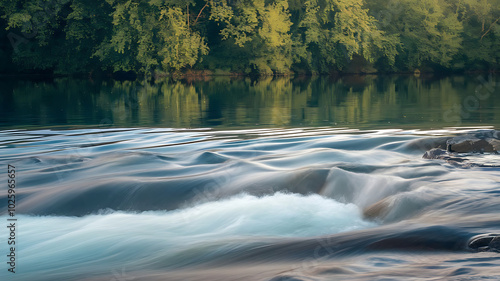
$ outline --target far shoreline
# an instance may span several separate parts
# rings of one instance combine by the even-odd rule
[[[499,74],[498,70],[478,70],[456,71],[423,71],[383,72],[342,72],[320,73],[296,73],[292,72],[288,73],[267,75],[263,74],[248,74],[236,72],[226,72],[207,70],[188,70],[180,72],[170,73],[158,73],[142,74],[131,71],[103,72],[97,74],[87,73],[58,74],[50,73],[0,73],[0,80],[10,79],[21,80],[39,80],[41,81],[62,78],[87,79],[93,80],[110,79],[117,81],[131,81],[146,80],[150,81],[167,79],[178,80],[203,81],[209,81],[218,77],[225,77],[233,79],[250,78],[254,79],[273,78],[288,78],[292,79],[301,78],[326,77],[339,78],[353,76],[413,76],[419,78],[442,77],[464,75]]]

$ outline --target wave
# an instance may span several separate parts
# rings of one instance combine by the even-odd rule
[[[19,270],[27,278],[33,273],[56,278],[58,269],[83,275],[99,273],[108,273],[110,268],[150,266],[162,268],[175,267],[206,261],[236,249],[249,248],[266,242],[297,237],[311,237],[361,229],[371,227],[376,224],[363,220],[360,210],[354,204],[345,204],[317,195],[305,195],[277,193],[273,195],[260,197],[243,194],[224,200],[200,204],[192,207],[170,211],[154,211],[135,213],[105,210],[100,213],[81,217],[39,216],[20,216],[18,221],[20,232],[18,236],[22,237],[19,254],[21,260]]]
[[[357,131],[326,129],[280,129],[237,131],[125,129],[110,131],[0,131],[1,162],[18,166],[19,176],[16,180],[17,211],[19,219],[19,280],[80,280],[109,280],[124,268],[138,276],[144,271],[159,280],[175,271],[184,271],[180,276],[201,268],[243,267],[247,264],[273,266],[282,269],[281,262],[297,266],[307,259],[344,261],[349,264],[367,257],[366,262],[385,253],[399,253],[401,259],[427,251],[425,259],[437,252],[445,265],[445,255],[472,255],[468,242],[474,236],[500,232],[498,213],[500,175],[497,168],[477,165],[464,168],[440,159],[422,159],[423,152],[433,147],[443,147],[455,135],[467,132],[452,129],[432,131]],[[365,264],[358,264],[348,270],[334,269],[328,263],[324,269],[314,268],[312,275],[282,274],[301,280],[313,279],[334,272],[352,272],[339,279],[351,279]],[[495,153],[454,154],[474,163],[493,164],[500,159]],[[6,214],[6,193],[1,193],[0,202],[2,220]],[[446,268],[438,276],[454,276],[462,273]],[[6,182],[6,174],[0,174],[0,181]],[[280,276],[281,270],[265,276]],[[204,276],[205,270],[191,276]],[[189,280],[181,277],[171,280]]]

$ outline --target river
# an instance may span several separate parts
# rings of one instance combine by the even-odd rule
[[[340,78],[252,79],[219,77],[211,80],[142,82],[95,81],[63,78],[47,81],[1,80],[0,162],[5,168],[1,174],[0,219],[6,226],[12,217],[16,218],[16,274],[9,272],[7,240],[10,234],[4,225],[0,234],[2,262],[0,280],[402,280],[500,280],[500,253],[493,251],[478,251],[469,247],[470,239],[478,235],[500,232],[500,159],[496,153],[463,153],[454,155],[474,165],[458,165],[451,161],[421,158],[425,152],[451,138],[479,132],[497,132],[500,127],[500,99],[497,76],[471,75],[439,78],[404,76],[348,76]],[[15,216],[8,216],[7,165],[15,167]]]

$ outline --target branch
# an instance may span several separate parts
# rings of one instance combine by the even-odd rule
[[[208,1],[200,11],[195,20],[193,24],[193,26],[196,25],[197,22],[203,10],[208,6]]]
[[[487,35],[495,23],[500,20],[500,17],[498,18],[493,22],[485,33],[481,36],[480,41],[482,40],[485,35]]]

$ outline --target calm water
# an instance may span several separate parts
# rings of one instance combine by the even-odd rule
[[[139,82],[98,82],[64,79],[48,82],[2,81],[0,132],[0,166],[16,166],[16,274],[8,273],[6,263],[7,243],[1,242],[0,280],[420,280],[500,280],[500,254],[494,251],[478,252],[468,247],[469,240],[477,235],[500,232],[500,155],[492,153],[468,153],[455,155],[466,162],[488,166],[458,165],[442,160],[423,159],[422,155],[431,148],[441,146],[454,136],[500,128],[500,96],[495,77],[451,77],[440,79],[424,79],[412,77],[351,77],[339,79],[266,79],[257,81],[220,79],[209,81],[143,83]],[[0,221],[7,226],[7,186],[0,186]],[[2,225],[0,240],[6,242],[9,234]],[[8,182],[6,171],[0,174],[0,182]]]
[[[49,82],[13,81],[0,81],[0,127],[13,128],[30,128],[49,127],[70,128],[90,126],[101,128],[120,127],[205,128],[307,127],[328,126],[372,129],[379,128],[441,128],[449,126],[500,126],[500,97],[498,93],[498,77],[473,75],[442,78],[418,78],[411,76],[349,76],[338,79],[325,78],[281,79],[266,78],[262,80],[217,78],[207,82],[201,81],[181,82],[161,81],[154,84],[142,82],[124,82],[59,79]]]

